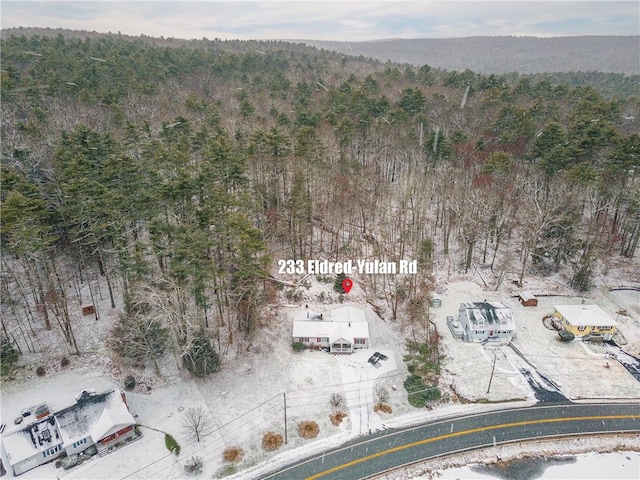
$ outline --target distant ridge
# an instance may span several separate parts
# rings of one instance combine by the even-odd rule
[[[300,40],[301,43],[354,56],[361,55],[379,60],[421,65],[427,64],[433,67],[461,71],[468,69],[484,74],[519,73],[538,73],[592,71],[640,75],[640,36],[580,36],[544,38],[536,37],[518,37],[480,36],[448,39],[390,39],[361,42],[347,42]]]
[[[444,39],[385,39],[357,42],[322,41],[316,40],[297,40],[265,41],[273,46],[283,43],[301,44],[349,55],[421,66],[426,64],[451,71],[471,70],[477,73],[496,74],[517,72],[527,74],[563,72],[598,72],[640,75],[640,35],[634,36],[579,36],[557,37],[480,36]],[[11,35],[48,36],[62,35],[66,38],[94,38],[115,37],[131,41],[140,40],[161,46],[198,46],[199,40],[189,40],[169,37],[133,36],[110,32],[106,33],[55,28],[17,27],[0,30],[1,37],[6,38]]]

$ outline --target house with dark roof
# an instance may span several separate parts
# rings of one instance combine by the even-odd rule
[[[500,302],[487,302],[486,300],[482,302],[470,302],[461,304],[459,310],[459,315],[458,320],[463,330],[463,340],[467,342],[476,342],[493,341],[503,343],[509,343],[511,339],[516,337],[516,328],[511,309],[507,306]]]
[[[120,390],[112,390],[98,394],[93,390],[85,390],[76,396],[74,404],[51,414],[48,407],[44,404],[26,409],[22,413],[24,421],[17,429],[4,435],[2,440],[15,476],[51,461],[65,454],[70,455],[82,452],[94,444],[100,456],[106,454],[110,447],[117,443],[129,440],[135,435],[135,420],[127,408],[125,393]]]

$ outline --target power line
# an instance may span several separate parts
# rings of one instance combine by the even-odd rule
[[[378,380],[401,376],[405,376],[405,373],[399,373],[391,375],[387,375],[370,379],[360,380],[338,384],[324,386],[320,386],[313,389],[314,390],[321,389],[338,388],[346,385],[350,385],[359,384],[365,381],[380,381]],[[310,395],[304,396],[289,396],[292,394],[287,393],[288,398],[295,400],[310,398],[326,395],[328,393],[318,393]],[[351,391],[357,391],[356,389]]]
[[[243,437],[254,434],[253,430],[245,430],[238,435],[234,436],[231,440],[220,437],[216,439],[212,442],[201,447],[188,454],[192,456],[204,450],[208,450],[200,457],[203,461],[223,452],[231,444],[240,442]],[[157,478],[159,473],[171,468],[175,468],[177,464],[172,464],[154,472],[145,478]],[[273,419],[270,418],[264,418],[251,426],[254,427],[261,425]],[[223,445],[215,445],[222,440]],[[235,432],[241,428],[238,428],[234,430]],[[242,427],[246,427],[245,423]]]
[[[235,421],[240,419],[278,397],[279,396],[274,396],[269,399],[265,401],[257,406],[233,419],[225,424],[222,425],[210,433],[217,432]],[[170,453],[156,460],[121,478],[123,480],[130,477],[135,474],[173,455]],[[189,446],[197,442],[194,440],[185,446]]]

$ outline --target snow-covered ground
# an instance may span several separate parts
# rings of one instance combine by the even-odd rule
[[[405,468],[391,473],[378,476],[375,480],[430,480],[437,479],[466,480],[501,479],[514,480],[553,479],[562,480],[571,479],[588,480],[635,480],[640,477],[640,437],[624,436],[604,436],[533,442],[525,444],[513,444],[494,447],[449,458],[436,460]]]
[[[348,409],[352,435],[364,435],[386,428],[382,417],[373,411],[373,406],[377,401],[374,390],[380,379],[384,379],[387,374],[394,373],[397,369],[393,351],[365,349],[357,351],[351,355],[338,357],[338,361],[342,375]],[[376,350],[388,357],[388,358],[373,365],[367,361]]]
[[[533,479],[546,480],[564,480],[569,479],[592,480],[637,480],[640,473],[640,453],[631,451],[623,452],[581,454],[574,456],[551,457],[546,459],[538,457],[534,460],[524,461],[528,468],[519,478],[523,480]],[[463,467],[443,470],[438,477],[444,480],[449,479],[481,480],[509,478],[503,467],[499,465],[492,465],[488,467],[484,464],[471,467]],[[431,477],[420,476],[412,480],[426,480]],[[523,465],[515,466],[522,469]],[[514,473],[512,469],[509,473]]]
[[[430,312],[441,336],[444,361],[440,387],[460,402],[441,403],[430,410],[413,408],[408,404],[402,383],[408,372],[403,359],[405,336],[401,319],[394,322],[382,299],[368,298],[357,280],[345,303],[363,309],[370,324],[372,349],[349,356],[333,356],[321,351],[292,352],[290,334],[294,310],[307,304],[318,312],[341,306],[338,295],[331,291],[331,284],[310,280],[309,288],[300,288],[296,307],[272,306],[269,326],[262,331],[260,340],[238,352],[233,345],[223,357],[223,370],[205,379],[192,379],[177,367],[176,359],[168,355],[160,365],[161,375],[121,364],[103,344],[119,310],[109,308],[106,297],[100,304],[101,319],[75,316],[75,330],[83,355],[69,356],[72,365],[61,369],[55,347],[46,355],[24,355],[25,368],[19,370],[14,381],[2,383],[2,421],[9,429],[21,408],[46,400],[54,410],[68,402],[82,389],[94,388],[98,391],[118,386],[130,372],[143,384],[128,395],[129,404],[144,433],[141,439],[105,457],[93,459],[70,471],[58,470],[51,463],[21,475],[25,479],[84,478],[89,479],[124,478],[139,479],[184,477],[183,465],[193,454],[204,458],[204,470],[199,478],[211,478],[223,470],[234,471],[221,458],[226,447],[241,447],[246,454],[233,479],[255,478],[266,470],[380,428],[409,425],[446,415],[475,412],[505,406],[491,402],[515,401],[519,406],[535,403],[534,392],[520,370],[525,367],[556,384],[564,395],[576,399],[601,398],[640,398],[639,382],[608,354],[606,347],[559,342],[556,333],[544,327],[541,317],[552,312],[554,304],[581,303],[584,298],[573,296],[568,289],[549,279],[531,279],[525,288],[540,296],[538,307],[526,309],[517,302],[515,286],[508,284],[497,291],[484,287],[478,278],[460,276],[441,279],[439,293],[443,306]],[[453,339],[446,325],[446,315],[456,316],[460,302],[500,300],[512,308],[518,329],[517,347],[527,362],[507,348],[485,347]],[[637,292],[594,289],[584,303],[597,303],[621,324],[620,328],[627,342],[624,348],[636,356],[640,350],[640,299]],[[198,443],[191,441],[180,425],[185,409],[201,405],[209,410],[216,431]],[[265,452],[261,447],[262,435],[270,430],[284,435],[284,401],[287,405],[287,443],[275,452]],[[573,449],[561,442],[545,447],[547,452],[606,451],[615,441],[610,437],[589,450]],[[373,413],[376,388],[386,387],[393,414]],[[321,431],[316,439],[306,441],[297,434],[297,423],[308,420],[317,422]],[[156,430],[171,433],[183,448],[178,458],[166,451],[163,434]],[[374,350],[390,357],[376,368],[366,361]],[[348,415],[340,426],[332,425],[328,415],[342,408]],[[336,408],[328,401],[333,393],[344,395],[347,404]],[[493,458],[476,453],[467,463],[491,462]],[[46,366],[47,375],[41,378],[32,373],[40,362]],[[384,319],[375,314],[367,299],[381,306]],[[503,446],[502,456],[509,447],[517,458],[524,448]],[[639,442],[618,446],[630,450],[640,450]],[[494,376],[487,394],[494,356],[496,360]],[[491,403],[464,403],[475,399]],[[454,465],[445,459],[438,466]]]
[[[515,296],[518,290],[507,292],[488,291],[474,282],[459,281],[443,286],[442,307],[431,311],[436,315],[434,321],[443,337],[443,353],[448,357],[443,374],[443,382],[448,385],[460,396],[468,400],[504,401],[508,399],[531,398],[532,392],[521,373],[504,354],[504,350],[496,353],[496,347],[486,347],[476,344],[468,344],[453,338],[446,324],[446,315],[457,316],[460,303],[467,301],[500,301],[511,307],[518,332],[513,344],[537,371],[558,386],[564,395],[572,399],[591,398],[640,398],[639,382],[619,363],[606,358],[606,348],[597,345],[593,346],[579,341],[567,343],[560,341],[556,332],[545,327],[541,318],[554,312],[553,304],[568,304],[596,303],[620,323],[620,329],[628,343],[624,348],[634,353],[640,345],[640,295],[634,291],[607,292],[605,296],[601,290],[596,290],[588,297],[577,297],[556,292],[555,286],[541,282],[536,286],[526,286],[539,295],[537,307],[522,307]],[[495,352],[496,368],[489,393],[487,391]],[[615,312],[626,310],[627,315],[620,315]],[[597,380],[584,382],[585,378]]]

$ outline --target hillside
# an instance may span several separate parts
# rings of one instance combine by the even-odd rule
[[[129,366],[150,365],[168,351],[194,376],[207,375],[220,367],[219,358],[252,350],[272,323],[274,305],[304,300],[298,286],[304,272],[280,271],[280,260],[416,261],[419,274],[362,275],[356,280],[367,302],[407,329],[428,319],[430,299],[440,286],[435,275],[472,275],[481,269],[491,290],[508,283],[522,286],[533,278],[552,275],[568,288],[583,293],[600,286],[606,273],[620,265],[637,265],[640,230],[639,150],[640,104],[637,97],[621,94],[606,98],[592,87],[557,84],[538,78],[479,74],[377,62],[280,42],[191,41],[184,45],[157,45],[147,38],[36,36],[10,36],[2,40],[2,269],[3,357],[30,363],[59,351],[81,355],[90,347],[75,335],[80,306],[107,297],[111,310],[109,337],[99,340],[105,352]],[[309,301],[325,302],[335,278],[328,273],[317,278],[328,288]]]
[[[444,408],[476,408],[467,401],[485,399],[492,358],[451,341],[445,319],[464,301],[501,300],[521,309],[516,296],[522,289],[553,296],[519,319],[526,333],[518,345],[542,359],[536,363],[574,397],[635,396],[636,382],[621,366],[611,367],[606,382],[583,382],[603,372],[602,357],[589,356],[578,343],[560,369],[557,336],[538,321],[560,296],[575,304],[587,298],[619,316],[630,352],[638,351],[637,300],[609,293],[609,286],[640,286],[640,98],[628,93],[627,84],[614,83],[608,96],[591,86],[537,76],[483,74],[377,61],[284,42],[190,41],[76,34],[9,35],[2,39],[0,204],[1,278],[0,286],[2,394],[12,394],[2,415],[8,427],[22,407],[55,395],[53,385],[69,394],[93,384],[121,386],[129,374],[139,382],[128,398],[145,431],[142,441],[70,472],[66,478],[146,477],[184,476],[183,463],[193,453],[204,456],[206,477],[226,475],[273,456],[260,445],[263,433],[279,430],[285,411],[292,425],[316,419],[320,427],[319,444],[294,435],[289,445],[335,446],[340,429],[359,435],[365,433],[374,392],[354,371],[344,375],[336,357],[312,348],[301,351],[291,335],[292,305],[324,313],[344,303],[366,310],[373,346],[388,357],[385,383],[395,414],[430,412],[407,396],[402,384],[411,370]],[[353,290],[346,296],[338,272],[309,272],[309,260],[372,265],[411,262],[414,272],[352,272]],[[217,428],[202,445],[180,431],[185,408],[205,404]],[[497,374],[489,402],[528,397],[520,372],[510,371],[511,379]],[[330,421],[331,394],[344,394],[349,417],[338,427]],[[246,447],[245,461],[238,466],[222,461],[227,447]],[[165,430],[185,447],[180,460],[165,451]],[[48,478],[60,477],[54,463],[47,465]],[[372,371],[367,355],[358,356],[359,365]],[[442,300],[440,309],[431,308],[435,296]],[[549,351],[537,347],[551,337]]]
[[[305,44],[354,56],[361,55],[383,61],[406,63],[418,66],[426,64],[442,69],[462,71],[466,69],[485,74],[498,74],[514,72],[523,73],[574,72],[610,72],[639,75],[640,71],[640,36],[577,36],[548,38],[526,37],[474,37],[447,39],[396,39],[361,42],[338,42],[303,40]]]

